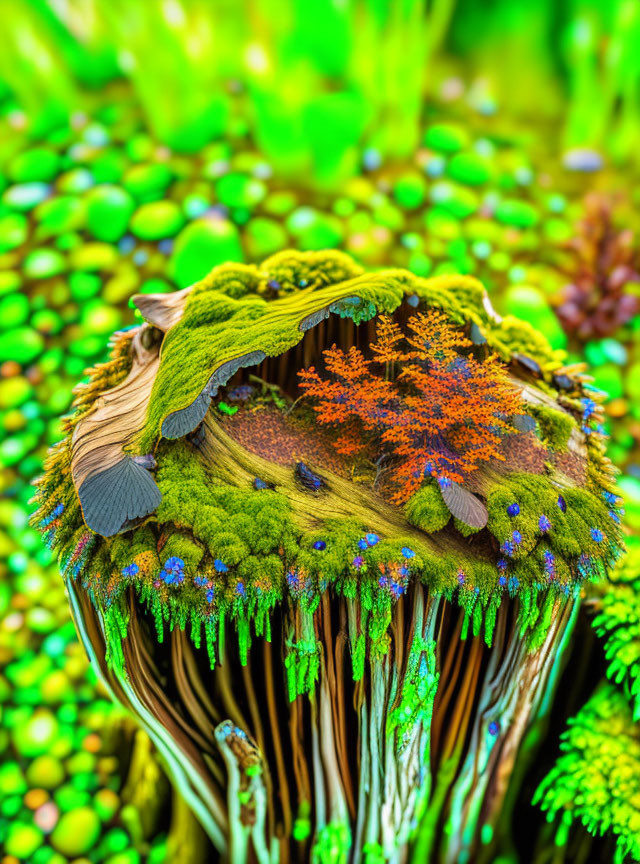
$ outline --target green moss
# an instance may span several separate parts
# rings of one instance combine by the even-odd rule
[[[305,631],[288,634],[286,666],[291,697],[313,689],[320,660],[310,617],[324,591],[358,601],[361,619],[350,636],[354,678],[362,678],[367,660],[387,653],[394,605],[413,580],[465,609],[464,635],[482,633],[490,645],[499,606],[505,596],[520,597],[519,627],[536,645],[549,626],[551,608],[585,578],[596,576],[612,564],[620,538],[600,493],[602,446],[596,434],[587,439],[589,490],[565,489],[566,513],[558,506],[559,487],[553,476],[512,473],[499,477],[488,491],[488,528],[475,533],[454,519],[455,530],[444,531],[452,518],[436,484],[428,481],[405,505],[406,525],[399,515],[356,500],[345,510],[337,493],[333,501],[343,518],[325,518],[331,507],[300,507],[300,490],[291,470],[260,460],[220,434],[218,459],[208,461],[197,447],[186,440],[159,442],[155,476],[163,501],[144,526],[108,540],[91,534],[84,523],[70,475],[69,438],[51,457],[40,491],[40,519],[70,579],[82,574],[82,584],[108,621],[111,659],[122,662],[115,643],[127,629],[119,599],[132,586],[153,617],[159,640],[167,627],[189,628],[195,645],[205,641],[212,665],[225,653],[225,640],[237,638],[240,660],[246,663],[253,635],[268,637],[273,606],[283,601],[294,605],[307,622]],[[483,289],[475,279],[447,275],[428,280],[397,270],[366,274],[343,253],[284,253],[255,267],[233,264],[216,268],[189,294],[182,319],[165,335],[160,363],[140,443],[143,453],[155,446],[163,417],[191,403],[220,364],[250,352],[277,355],[296,345],[303,335],[299,325],[307,318],[328,310],[357,322],[397,308],[407,294],[443,310],[455,324],[478,323],[492,347],[508,356],[520,349],[551,369],[557,359],[541,337],[521,322],[491,320],[483,306]],[[129,337],[112,363],[94,373],[69,431],[102,391],[126,374]],[[565,447],[574,422],[559,410],[531,408],[544,438],[555,448]],[[180,579],[168,579],[162,568],[168,557],[184,562]],[[254,490],[252,480],[263,473],[274,489]],[[322,493],[325,506],[333,494],[330,483]],[[514,501],[521,509],[512,517],[506,512]],[[64,502],[64,514],[53,518],[58,502]],[[539,526],[542,514],[551,522],[548,531]],[[372,531],[381,534],[373,543],[364,539]],[[507,550],[494,553],[494,539]]]
[[[577,423],[568,413],[540,404],[527,404],[527,411],[538,423],[542,439],[550,448],[559,452],[566,452],[569,439],[573,430],[577,428]]]
[[[430,728],[433,706],[439,679],[439,674],[436,669],[435,641],[424,640],[421,636],[415,636],[411,647],[407,667],[397,705],[389,713],[386,727],[387,735],[396,735],[396,748],[401,752],[407,744],[414,729],[420,723],[426,730]]]
[[[422,486],[409,500],[405,506],[405,516],[409,522],[429,534],[443,529],[448,523],[451,517],[451,513],[446,505],[438,488],[435,483],[429,483]]]
[[[631,698],[634,723],[640,719],[640,545],[629,552],[612,573],[610,582],[605,585],[599,605],[598,614],[592,622],[599,636],[603,638],[605,654],[608,662],[607,677],[618,684],[624,683]]]
[[[503,476],[498,483],[491,488],[487,497],[488,519],[487,527],[501,546],[506,543],[513,543],[514,547],[511,557],[517,560],[525,559],[531,552],[540,538],[539,518],[543,514],[547,515],[558,534],[563,534],[566,529],[565,518],[557,504],[558,491],[545,475],[531,475],[520,472],[514,472]],[[509,508],[513,505],[517,505],[520,512],[515,516],[509,516]],[[519,543],[514,542],[514,531],[522,537]]]
[[[351,843],[351,834],[349,826],[346,822],[333,821],[322,827],[318,832],[311,853],[311,861],[315,864],[342,864],[346,863]]]
[[[567,843],[569,826],[579,821],[593,835],[610,831],[616,840],[616,861],[621,862],[629,857],[635,861],[640,860],[640,811],[637,791],[640,787],[640,726],[634,723],[629,705],[624,695],[608,683],[599,688],[577,715],[569,720],[568,728],[562,735],[561,754],[554,767],[538,788],[534,799],[548,815],[549,821],[556,820],[559,825],[555,843],[559,848]]]
[[[352,318],[356,323],[367,320],[375,313],[394,312],[405,294],[414,294],[429,304],[443,309],[455,323],[469,321],[489,325],[482,303],[484,288],[471,277],[443,276],[428,280],[421,279],[406,271],[391,270],[365,274],[342,252],[307,253],[285,252],[266,260],[260,268],[236,264],[217,267],[190,291],[182,317],[167,334],[163,342],[161,363],[150,398],[145,427],[136,446],[141,453],[150,451],[157,440],[162,422],[168,415],[191,404],[203,389],[214,371],[228,361],[259,351],[268,356],[277,356],[293,348],[304,337],[300,325],[305,319],[329,309]],[[273,299],[268,285],[274,281],[278,283],[277,299]]]
[[[228,361],[256,352],[262,352],[267,356],[279,356],[300,342],[304,334],[300,327],[304,319],[347,297],[359,297],[365,305],[382,312],[394,310],[401,301],[403,292],[400,279],[395,277],[384,279],[374,275],[353,280],[347,284],[314,289],[309,287],[269,303],[257,294],[238,301],[216,290],[200,290],[190,294],[182,318],[166,335],[162,349],[162,360],[150,397],[146,426],[139,445],[142,450],[151,450],[158,435],[161,423],[168,414],[186,407],[198,396],[215,370]]]
[[[168,537],[166,542],[162,548],[160,554],[163,561],[175,556],[185,562],[185,570],[189,573],[195,573],[199,564],[203,557],[205,551],[201,544],[196,542],[188,535],[173,531]]]
[[[508,360],[517,352],[535,359],[542,367],[558,365],[561,354],[552,350],[546,338],[530,324],[512,316],[505,316],[498,327],[494,328],[487,333],[488,344],[504,359]]]
[[[457,531],[464,537],[468,537],[478,533],[481,529],[476,527],[470,526],[458,519],[454,517],[453,523]]]
[[[294,640],[293,633],[289,634],[286,645],[286,652],[284,660],[287,680],[289,700],[293,701],[300,695],[312,692],[319,677],[321,654],[321,647],[315,636],[312,614],[308,609],[300,614],[301,630],[300,638]]]

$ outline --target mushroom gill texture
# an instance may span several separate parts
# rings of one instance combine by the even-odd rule
[[[621,551],[614,472],[604,453],[600,403],[582,367],[569,367],[526,322],[496,316],[479,282],[463,275],[423,279],[401,270],[366,272],[345,254],[283,252],[256,266],[225,264],[181,293],[133,298],[145,323],[114,335],[111,361],[94,369],[79,389],[64,440],[52,450],[38,487],[36,523],[58,555],[78,628],[95,668],[117,698],[132,709],[164,755],[175,782],[207,831],[222,859],[231,862],[444,862],[492,860],[505,801],[512,796],[525,736],[546,708],[586,580],[602,579]]]

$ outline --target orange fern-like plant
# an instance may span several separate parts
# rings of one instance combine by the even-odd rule
[[[380,318],[370,360],[353,346],[345,353],[334,345],[324,353],[327,377],[322,378],[314,367],[299,372],[303,393],[314,400],[314,409],[320,423],[343,427],[335,445],[340,453],[357,454],[374,440],[393,461],[396,490],[394,501],[402,504],[419,488],[425,476],[432,476],[442,483],[453,481],[460,483],[481,464],[494,459],[503,460],[500,445],[503,433],[515,431],[510,423],[511,415],[521,413],[520,393],[510,384],[503,367],[494,355],[480,362],[469,353],[472,343],[451,325],[443,313],[433,309],[409,319],[407,335],[389,318]]]

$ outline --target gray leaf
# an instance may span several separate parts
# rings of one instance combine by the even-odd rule
[[[161,502],[162,496],[151,474],[130,457],[126,455],[121,461],[101,472],[90,475],[81,485],[78,492],[85,522],[90,529],[101,535],[106,537],[115,535],[128,523],[146,516],[155,511]]]
[[[480,529],[486,526],[488,518],[488,512],[484,504],[469,491],[457,483],[450,481],[446,486],[440,486],[442,497],[453,516],[471,527]]]

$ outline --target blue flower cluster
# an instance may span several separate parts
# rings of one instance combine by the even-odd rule
[[[178,557],[172,556],[165,561],[162,572],[160,573],[160,577],[167,585],[176,585],[181,584],[184,580],[184,561]]]
[[[379,536],[374,533],[367,533],[364,538],[361,538],[358,542],[358,548],[363,551],[367,549],[376,545],[380,540]]]
[[[509,540],[507,540],[500,546],[502,553],[510,557],[514,554],[515,550],[515,546],[513,542]]]
[[[132,563],[127,565],[123,568],[121,572],[124,577],[131,578],[137,575],[139,571],[139,567],[136,563]]]
[[[605,490],[602,494],[605,501],[609,506],[608,516],[609,516],[615,524],[620,524],[621,518],[624,515],[625,511],[622,505],[622,499],[614,493]]]
[[[591,434],[593,430],[590,424],[590,421],[596,410],[597,406],[595,401],[588,397],[582,397],[581,402],[583,407],[582,416],[582,432],[587,436]]]
[[[205,597],[209,603],[213,602],[215,595],[215,590],[208,579],[204,576],[198,575],[193,578],[193,582],[195,586],[200,587],[206,587]]]
[[[549,550],[545,550],[543,554],[544,560],[544,569],[547,576],[549,580],[555,579],[556,573],[556,560],[554,554]]]
[[[551,522],[549,518],[545,514],[541,514],[539,518],[538,524],[539,530],[543,533],[547,533],[551,528]]]
[[[388,575],[381,575],[379,579],[379,586],[384,589],[388,590],[391,595],[394,599],[398,599],[406,590],[406,583],[402,582],[399,582]]]

